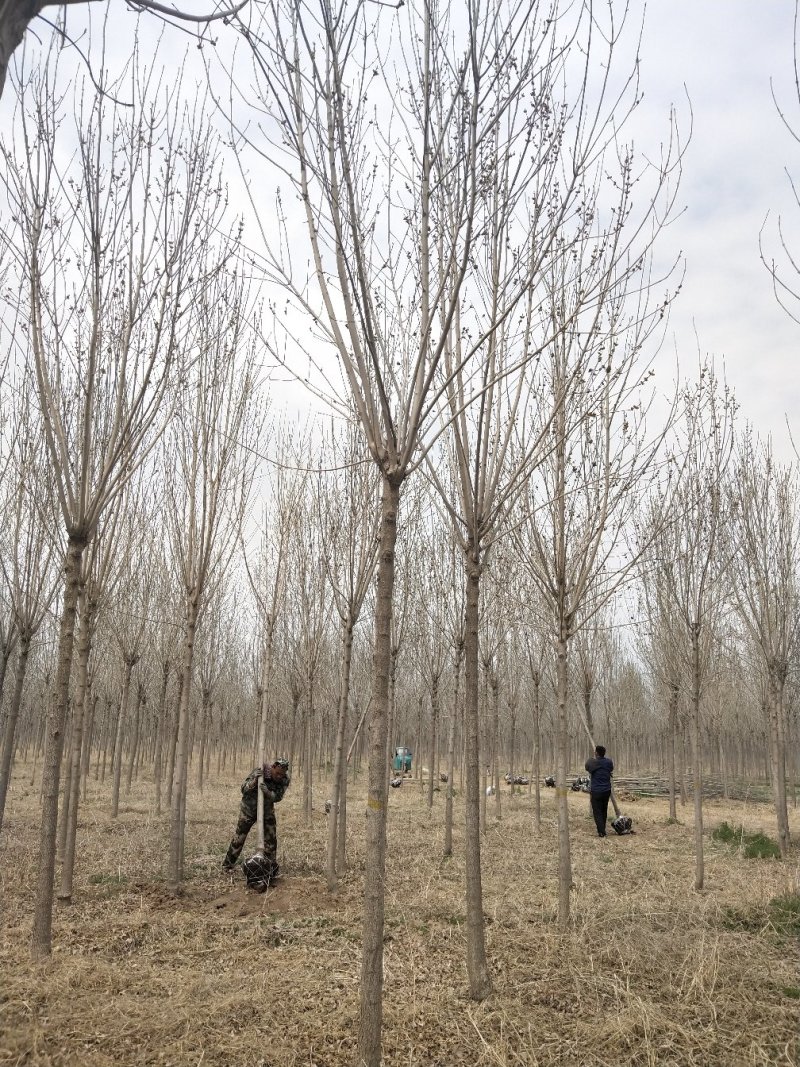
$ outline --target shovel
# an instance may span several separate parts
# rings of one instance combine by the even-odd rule
[[[264,796],[261,786],[261,779],[259,779],[257,787],[257,849],[242,865],[248,888],[263,892],[268,888],[276,874],[276,867],[272,860],[267,858],[265,854],[264,827]]]

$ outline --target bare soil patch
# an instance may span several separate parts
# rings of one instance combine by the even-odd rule
[[[442,861],[444,793],[437,793],[430,813],[416,781],[390,792],[389,862],[387,871],[384,1036],[385,1062],[400,1066],[675,1067],[788,1067],[799,1063],[800,949],[796,914],[773,903],[799,890],[797,847],[789,862],[745,859],[740,850],[711,840],[711,830],[722,821],[774,834],[774,818],[765,804],[712,802],[707,807],[707,889],[694,893],[691,810],[681,809],[679,824],[668,824],[666,800],[640,800],[630,806],[637,834],[597,839],[584,795],[571,795],[574,876],[573,923],[564,935],[555,926],[557,829],[551,791],[543,791],[543,827],[536,835],[527,790],[512,801],[504,790],[501,821],[491,814],[483,842],[485,915],[495,992],[481,1005],[467,999],[461,826],[456,827],[454,859]],[[151,783],[138,781],[114,821],[106,789],[92,782],[81,816],[74,902],[55,909],[53,957],[44,964],[32,964],[28,952],[35,887],[39,818],[38,790],[30,787],[30,769],[17,768],[0,843],[0,1064],[33,1067],[115,1067],[206,1065],[217,1067],[336,1067],[354,1064],[356,1041],[363,855],[361,789],[352,787],[348,873],[336,898],[327,894],[324,875],[325,814],[304,826],[297,789],[277,808],[283,878],[264,895],[250,893],[218,867],[235,823],[240,775],[190,795],[185,892],[173,899],[164,881],[169,817],[154,815]],[[792,811],[793,836],[800,836],[800,817]]]

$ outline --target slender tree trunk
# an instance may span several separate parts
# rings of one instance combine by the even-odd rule
[[[570,910],[570,896],[572,885],[571,860],[567,777],[568,771],[568,726],[567,707],[568,685],[568,642],[562,625],[556,648],[557,690],[556,794],[557,800],[559,852],[558,861],[559,905],[558,915],[559,925],[562,930],[568,926]]]
[[[57,833],[56,864],[63,863],[66,841],[73,766],[72,760],[74,731],[73,726],[73,712],[71,706],[68,712],[68,723],[65,736],[66,761],[62,752],[62,766],[66,763],[66,774],[64,775]]]
[[[541,722],[540,687],[538,672],[534,679],[534,764],[533,768],[534,792],[534,824],[537,832],[541,832]]]
[[[72,894],[76,848],[77,820],[80,792],[80,773],[83,750],[83,727],[88,689],[88,667],[91,645],[93,606],[84,593],[79,596],[80,604],[76,656],[76,673],[73,706],[73,734],[70,752],[71,764],[68,777],[69,785],[69,794],[66,806],[66,830],[60,884],[57,899],[66,902],[71,900]]]
[[[445,828],[443,854],[445,858],[452,856],[453,822],[453,804],[455,761],[455,743],[456,723],[459,706],[459,699],[461,660],[463,655],[463,646],[457,646],[454,665],[454,692],[448,738],[447,759],[447,780],[445,814]]]
[[[479,612],[481,567],[477,548],[473,548],[465,557],[466,582],[464,663],[465,675],[465,717],[464,721],[466,770],[465,791],[465,869],[466,891],[467,960],[470,999],[479,1001],[485,999],[492,990],[486,954],[482,893],[480,835],[481,831],[480,811],[481,791],[479,728]]]
[[[163,735],[166,728],[166,697],[170,665],[168,660],[162,664],[162,680],[155,727],[156,731],[156,742],[154,762],[155,808],[157,816],[161,814],[162,798]]]
[[[696,622],[691,627],[692,657],[692,733],[694,773],[693,777],[694,791],[694,832],[695,854],[695,890],[702,890],[704,886],[703,806],[702,801],[702,740],[700,710],[700,664],[699,641],[701,624]]]
[[[132,785],[134,771],[139,750],[140,728],[143,707],[146,707],[146,703],[144,686],[140,682],[137,688],[137,700],[134,720],[133,735],[131,743],[131,749],[126,780],[126,794],[130,793]]]
[[[0,765],[0,829],[2,829],[5,805],[13,760],[16,730],[23,693],[31,640],[31,634],[26,631],[20,635],[19,646],[15,672],[14,690],[10,707],[5,722],[2,743],[2,761]]]
[[[433,797],[437,768],[436,751],[437,747],[438,717],[438,678],[434,677],[431,692],[431,726],[430,749],[430,771],[427,795],[427,806],[430,811],[433,805]]]
[[[336,893],[338,888],[336,859],[340,813],[339,808],[342,789],[342,770],[344,762],[344,748],[347,724],[353,637],[353,620],[349,619],[343,624],[342,641],[341,676],[335,745],[327,840],[327,885],[329,893]]]
[[[787,859],[790,841],[786,784],[785,761],[782,724],[783,712],[783,696],[784,684],[780,674],[780,669],[774,665],[769,666],[769,731],[773,792],[776,814],[778,842],[782,858]]]
[[[123,726],[126,718],[130,694],[130,686],[132,671],[136,661],[133,657],[125,657],[124,665],[123,689],[115,732],[115,739],[112,757],[113,780],[112,787],[112,798],[111,817],[116,818],[118,814],[123,754]]]
[[[369,730],[368,790],[365,835],[366,870],[364,880],[364,904],[360,1001],[359,1059],[367,1067],[380,1067],[382,1014],[384,911],[385,894],[387,733],[389,706],[389,679],[391,664],[391,629],[397,529],[401,481],[383,475],[382,506],[375,611],[374,679]]]
[[[89,705],[89,715],[84,732],[82,763],[81,768],[82,790],[82,800],[86,803],[88,788],[88,782],[93,738],[96,719],[96,711],[99,698],[93,691]]]
[[[492,747],[493,751],[492,770],[492,783],[494,794],[495,817],[498,821],[502,819],[502,800],[500,784],[500,741],[499,718],[499,680],[495,670],[491,669],[489,673],[489,679],[492,696]]]
[[[209,698],[209,694],[207,690],[203,688],[201,699],[200,724],[200,739],[196,778],[196,786],[199,792],[202,793],[205,767],[205,760],[208,732],[208,721],[209,709],[208,704]]]
[[[182,660],[180,698],[177,714],[177,732],[174,781],[170,803],[170,846],[168,866],[168,882],[173,893],[179,892],[183,876],[185,815],[189,754],[189,710],[194,647],[198,615],[198,609],[195,599],[190,596],[188,600]]]
[[[36,905],[34,915],[31,948],[33,958],[41,958],[50,955],[52,946],[52,913],[55,866],[55,854],[60,776],[64,729],[66,720],[78,598],[82,561],[87,541],[87,537],[69,534],[64,568],[65,582],[60,626],[54,694],[47,722],[47,736],[42,785],[42,810]]]
[[[172,728],[170,734],[170,742],[168,755],[166,781],[167,791],[166,804],[171,809],[175,777],[175,770],[176,756],[180,723],[180,709],[183,697],[183,663],[178,674],[177,682],[178,688],[174,713],[170,718]]]
[[[669,818],[677,822],[676,791],[676,754],[675,749],[678,724],[677,706],[679,695],[679,691],[677,685],[671,685],[669,693],[668,724],[668,768],[669,790]]]

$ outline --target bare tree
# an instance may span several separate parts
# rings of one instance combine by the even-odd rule
[[[112,597],[117,581],[123,576],[126,560],[124,553],[121,560],[116,558],[117,540],[120,531],[122,514],[131,493],[127,491],[115,497],[106,510],[95,538],[89,542],[84,556],[79,590],[78,629],[76,638],[72,708],[72,725],[61,819],[63,838],[63,859],[58,897],[62,901],[71,900],[76,852],[77,819],[82,757],[82,740],[85,732],[86,703],[89,698],[89,666],[98,620],[107,598]],[[117,813],[112,800],[112,816]]]
[[[254,352],[247,322],[247,295],[238,272],[217,273],[197,306],[197,331],[191,342],[197,354],[177,396],[178,412],[165,440],[164,461],[167,525],[174,558],[181,583],[182,638],[175,778],[170,804],[170,843],[168,877],[173,892],[179,891],[183,873],[192,680],[197,629],[205,609],[223,579],[240,536],[243,520],[248,508],[254,475],[252,448],[260,429],[261,415],[255,398]]]
[[[397,520],[402,487],[441,431],[436,412],[455,373],[467,387],[464,404],[482,393],[495,374],[471,370],[486,365],[485,339],[497,327],[500,314],[459,324],[475,330],[456,365],[445,360],[479,233],[492,222],[493,206],[484,206],[484,191],[493,182],[498,143],[506,154],[520,148],[523,170],[531,165],[527,145],[542,138],[555,145],[554,179],[576,191],[575,169],[598,159],[593,117],[584,110],[588,92],[571,114],[587,157],[560,156],[559,120],[546,91],[541,109],[521,102],[539,98],[538,85],[568,44],[575,27],[564,28],[555,7],[531,10],[530,5],[471,3],[467,20],[451,18],[445,4],[406,5],[400,15],[367,4],[284,1],[263,5],[264,20],[241,27],[253,54],[261,106],[271,120],[258,126],[274,143],[256,146],[280,166],[303,211],[310,256],[270,240],[269,270],[309,322],[302,376],[344,410],[354,404],[370,453],[381,471],[383,502],[376,613],[375,668],[371,722],[359,1057],[371,1067],[380,1059],[385,849],[386,739],[390,700],[391,626]],[[294,197],[282,196],[278,207],[279,233],[297,232],[289,213]],[[336,365],[314,358],[321,340],[336,352]],[[281,329],[272,345],[288,367],[287,337]],[[505,266],[523,275],[535,246],[522,244],[523,267]],[[542,199],[543,220],[553,206]],[[481,976],[476,982],[485,996],[487,984]]]
[[[741,442],[732,486],[734,521],[729,529],[736,550],[733,560],[731,584],[740,616],[751,640],[762,656],[768,683],[768,731],[779,846],[783,857],[787,857],[789,845],[786,775],[786,748],[787,726],[785,702],[786,681],[800,638],[800,591],[798,587],[798,556],[800,552],[800,517],[797,506],[799,488],[795,471],[776,462],[769,442],[760,447],[748,432]]]
[[[122,490],[160,430],[163,402],[194,306],[191,294],[202,289],[204,279],[196,273],[198,253],[219,221],[222,194],[215,179],[214,144],[196,113],[186,115],[174,107],[177,90],[167,93],[151,78],[138,77],[134,58],[124,85],[137,106],[124,109],[109,95],[76,83],[72,116],[64,114],[65,89],[56,54],[50,54],[47,66],[24,79],[14,130],[2,149],[2,183],[14,221],[3,236],[19,278],[19,316],[31,351],[52,476],[67,536],[55,695],[48,723],[43,793],[38,892],[32,948],[35,955],[49,955],[58,796],[78,594],[83,555],[109,502]],[[73,157],[64,152],[65,137],[77,148]]]
[[[695,864],[695,889],[704,888],[701,700],[711,658],[715,633],[728,596],[722,580],[730,560],[721,536],[730,516],[724,481],[733,446],[733,424],[736,406],[732,395],[710,366],[703,366],[696,386],[686,388],[682,393],[684,439],[682,451],[686,457],[683,479],[671,503],[660,502],[661,513],[656,522],[655,553],[666,593],[682,621],[684,632],[682,652],[689,682],[693,760]]]
[[[637,498],[655,480],[661,446],[670,421],[649,434],[647,428],[649,357],[644,347],[660,319],[661,308],[650,308],[637,271],[626,259],[620,264],[606,263],[585,245],[586,271],[596,269],[606,278],[596,301],[582,309],[584,282],[570,283],[559,274],[552,276],[550,313],[560,325],[546,354],[548,391],[542,413],[547,425],[548,447],[527,492],[514,538],[522,558],[546,605],[556,653],[557,714],[556,788],[559,825],[559,921],[563,927],[568,921],[572,882],[567,783],[569,738],[568,663],[571,639],[599,613],[626,579],[636,559],[626,551],[625,533],[634,514]],[[630,286],[633,306],[630,312],[624,307]]]
[[[349,422],[341,433],[331,432],[329,454],[332,469],[319,473],[317,495],[323,561],[339,619],[341,643],[336,733],[328,819],[327,858],[327,881],[329,893],[337,891],[337,872],[338,841],[345,841],[346,819],[346,763],[344,749],[348,726],[351,672],[354,632],[373,578],[377,560],[378,540],[377,475],[355,426]]]
[[[16,413],[21,423],[20,431],[14,434],[16,485],[7,474],[5,483],[13,487],[7,542],[10,558],[0,555],[0,561],[8,593],[17,647],[14,687],[4,721],[0,752],[0,829],[2,824],[15,744],[15,734],[21,706],[31,644],[52,604],[59,584],[54,565],[58,549],[54,541],[55,516],[47,514],[46,507],[54,502],[36,490],[38,481],[44,474],[43,450],[26,392]]]

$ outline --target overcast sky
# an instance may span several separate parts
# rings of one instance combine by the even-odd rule
[[[769,255],[780,256],[777,222],[779,215],[792,248],[800,258],[800,208],[793,204],[787,170],[800,179],[800,147],[782,124],[771,96],[771,79],[777,96],[800,132],[800,107],[793,84],[793,36],[794,0],[650,0],[646,12],[641,74],[645,98],[635,125],[644,129],[643,143],[668,134],[669,107],[674,104],[684,136],[693,124],[678,201],[685,210],[660,240],[659,249],[665,261],[680,253],[685,257],[685,284],[673,308],[661,368],[665,391],[674,378],[671,354],[677,353],[683,376],[694,375],[698,352],[714,356],[738,396],[742,418],[751,421],[761,436],[772,434],[778,456],[791,456],[786,417],[800,446],[800,377],[796,355],[800,346],[800,329],[779,306],[773,294],[770,277],[759,256],[759,233],[764,227],[764,245]],[[111,22],[120,39],[114,47],[126,52],[132,24],[119,7]],[[167,30],[164,45],[183,51],[187,39],[176,30]],[[642,0],[630,0],[634,22],[642,14]],[[81,8],[72,8],[70,30],[81,21]],[[4,99],[0,122],[8,122],[8,101]],[[156,33],[156,21],[147,19],[146,33]]]
[[[682,368],[688,373],[698,350],[724,360],[727,379],[736,392],[742,417],[752,422],[762,436],[772,433],[777,454],[787,459],[791,453],[786,423],[787,416],[800,449],[800,329],[776,303],[769,276],[759,257],[759,234],[767,219],[763,240],[770,255],[779,256],[778,215],[796,255],[800,256],[800,209],[793,205],[787,169],[800,181],[800,148],[783,126],[772,99],[770,84],[800,131],[800,109],[793,86],[793,0],[650,0],[647,9],[642,69],[646,115],[663,127],[668,106],[675,103],[681,125],[688,130],[690,98],[693,126],[679,198],[686,210],[661,240],[686,256],[685,286],[672,311],[669,344],[678,351]]]

